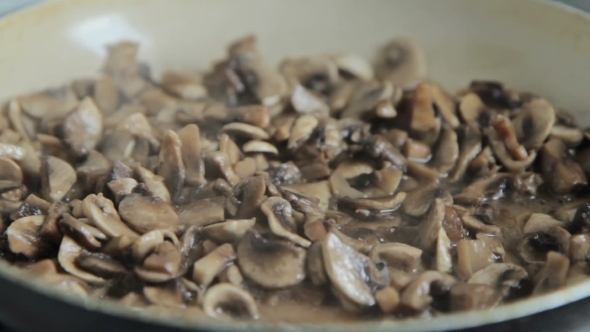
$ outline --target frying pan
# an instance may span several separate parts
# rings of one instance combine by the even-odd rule
[[[536,0],[446,0],[442,1],[416,0],[247,0],[58,0],[44,3],[0,19],[0,101],[10,96],[65,83],[74,78],[98,73],[106,44],[125,39],[141,42],[140,58],[150,63],[155,77],[164,69],[206,69],[212,60],[222,57],[227,42],[249,33],[258,34],[263,54],[276,63],[283,57],[331,51],[351,51],[370,58],[379,46],[395,35],[410,35],[424,46],[428,54],[430,76],[452,91],[477,78],[504,81],[510,88],[534,91],[571,112],[588,124],[588,88],[590,84],[590,16],[551,2]],[[205,331],[359,331],[415,331],[463,329],[485,325],[484,330],[573,330],[582,326],[590,301],[578,301],[590,296],[590,282],[583,282],[552,293],[503,306],[490,311],[474,311],[421,320],[310,324],[223,323],[195,317],[177,317],[165,313],[133,311],[116,303],[75,298],[33,281],[5,262],[0,262],[0,321],[21,331]]]

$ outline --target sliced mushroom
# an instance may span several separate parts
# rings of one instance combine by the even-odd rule
[[[474,129],[468,126],[463,133],[463,138],[460,145],[460,150],[459,155],[457,159],[456,166],[450,174],[450,178],[454,181],[458,180],[463,177],[469,165],[478,155],[482,151],[481,136],[478,130]]]
[[[178,132],[178,137],[181,143],[181,151],[183,163],[185,167],[186,183],[190,185],[200,185],[204,183],[204,164],[201,155],[200,132],[199,128],[196,124],[191,124],[186,126]]]
[[[17,254],[22,254],[28,257],[34,258],[43,253],[44,249],[45,249],[43,241],[37,236],[37,233],[44,221],[45,217],[44,215],[31,215],[18,219],[11,223],[6,230],[6,234],[10,251]]]
[[[451,251],[452,243],[443,227],[441,227],[437,238],[435,254],[436,262],[436,269],[441,272],[448,273],[452,272],[453,263],[453,259]]]
[[[136,266],[134,270],[137,275],[142,279],[149,282],[158,283],[165,282],[184,274],[186,270],[184,263],[184,258],[177,247],[172,243],[167,241],[163,241],[155,247],[154,251],[146,257],[141,266]]]
[[[283,189],[286,189],[292,192],[298,193],[308,197],[313,197],[319,200],[318,205],[321,210],[327,210],[331,196],[330,185],[329,187],[328,181],[319,181],[317,182],[308,183],[302,184],[294,184],[282,186]]]
[[[355,90],[350,99],[347,106],[341,111],[340,118],[361,118],[368,117],[370,118],[376,116],[382,118],[391,118],[396,117],[397,113],[390,101],[394,95],[395,89],[393,85],[388,82],[380,84],[367,84],[361,85]]]
[[[426,77],[427,67],[426,55],[422,48],[413,40],[405,37],[396,37],[390,41],[381,49],[378,57],[375,71],[379,78],[384,79],[396,86],[400,86],[406,88],[411,87],[418,82]]]
[[[586,261],[590,255],[590,236],[587,234],[577,234],[571,236],[569,242],[569,253],[568,255],[572,262]]]
[[[442,130],[437,143],[437,147],[430,163],[431,166],[439,171],[440,173],[445,174],[451,171],[455,166],[459,157],[459,147],[458,142],[457,135],[453,129],[449,129]]]
[[[17,145],[5,143],[0,143],[0,155],[4,158],[9,158],[15,161],[20,161],[22,162],[26,161],[27,154],[28,148]],[[22,145],[22,141],[20,144]],[[33,168],[35,167],[30,167]]]
[[[501,297],[499,293],[492,287],[488,285],[461,283],[457,283],[450,289],[450,309],[454,311],[479,310],[492,308],[499,304]]]
[[[64,118],[61,129],[64,140],[76,155],[86,155],[89,151],[94,149],[102,138],[103,124],[103,118],[102,114],[91,97],[85,97],[73,111]]]
[[[582,141],[584,137],[584,134],[582,130],[576,127],[570,127],[568,126],[555,124],[551,129],[550,139],[558,139],[562,141],[567,147],[577,147]]]
[[[241,180],[240,176],[236,174],[236,172],[232,169],[230,161],[228,154],[220,151],[208,155],[208,161],[216,167],[218,171],[228,183],[234,186]]]
[[[205,226],[223,221],[225,218],[225,214],[224,210],[225,200],[223,202],[219,202],[213,199],[202,199],[186,205],[180,206],[177,211],[179,224],[188,226],[191,225],[200,227],[201,226]]]
[[[259,318],[258,310],[255,300],[248,292],[241,288],[228,283],[219,283],[208,289],[203,298],[203,309],[207,315],[213,318],[223,320],[237,320],[250,319],[255,320]]]
[[[195,262],[193,268],[192,277],[195,282],[204,287],[210,285],[214,278],[232,262],[236,259],[236,255],[231,244],[226,243],[216,248],[205,256]]]
[[[135,172],[139,181],[146,185],[147,189],[151,192],[153,196],[158,197],[164,201],[169,202],[170,200],[170,195],[168,190],[165,185],[162,177],[154,174],[147,169],[140,166],[135,168]]]
[[[86,197],[83,201],[83,209],[84,213],[89,219],[92,225],[96,227],[105,234],[110,237],[115,237],[124,235],[135,238],[139,235],[131,230],[126,224],[121,221],[119,214],[115,208],[113,202],[106,198],[101,194],[97,195],[91,194]]]
[[[76,262],[79,257],[84,253],[84,249],[77,244],[74,240],[67,236],[64,236],[59,249],[58,258],[61,267],[67,272],[92,284],[100,285],[106,283],[106,280],[94,274],[85,271],[81,269],[78,266]]]
[[[402,151],[406,157],[410,160],[418,162],[424,162],[428,161],[431,157],[431,151],[430,146],[424,143],[410,139],[407,139],[403,147]]]
[[[379,290],[375,293],[375,299],[379,307],[383,313],[389,314],[393,313],[398,309],[400,302],[400,297],[399,293],[395,288],[391,287],[386,287]]]
[[[326,273],[335,290],[340,293],[345,300],[349,301],[358,306],[367,307],[375,304],[374,291],[389,284],[389,276],[386,269],[379,264],[376,264],[366,256],[357,252],[351,247],[342,242],[338,236],[333,233],[328,233],[322,242],[322,254]]]
[[[495,154],[498,159],[509,171],[514,172],[520,172],[524,170],[530,166],[535,159],[537,154],[534,150],[529,153],[519,160],[515,160],[511,155],[505,144],[501,139],[499,135],[496,130],[491,129],[487,131],[488,136],[490,145]]]
[[[333,195],[341,197],[347,197],[351,199],[361,198],[366,196],[366,194],[354,188],[348,183],[346,179],[341,173],[337,172],[333,172],[329,179],[330,187]]]
[[[563,253],[567,253],[571,234],[563,228],[556,226],[541,232],[528,234],[520,241],[517,248],[518,254],[525,262],[533,264],[540,264],[545,260],[547,252],[552,251]]]
[[[162,176],[173,201],[178,200],[181,193],[185,178],[185,174],[186,170],[183,161],[182,146],[182,142],[177,134],[170,130],[167,131],[161,146],[159,157],[158,175]]]
[[[351,75],[359,79],[366,81],[370,81],[374,78],[374,74],[372,66],[362,57],[355,54],[349,53],[341,53],[333,56],[332,57],[335,64],[339,70],[349,75]]]
[[[256,152],[263,153],[268,153],[278,155],[278,151],[276,147],[273,145],[267,142],[258,140],[251,140],[244,144],[242,148],[243,152],[248,153]]]
[[[434,251],[436,248],[437,240],[439,236],[439,232],[442,228],[442,223],[445,217],[446,208],[445,203],[441,198],[435,198],[428,212],[420,224],[419,229],[419,234],[416,242],[423,250],[430,251]]]
[[[317,286],[323,285],[327,284],[328,280],[324,266],[324,263],[322,253],[322,246],[321,242],[314,242],[310,247],[307,254],[307,272],[310,279],[313,284]]]
[[[76,173],[70,164],[63,160],[52,156],[47,156],[41,159],[41,166],[40,170],[42,190],[44,198],[51,202],[60,201],[68,192],[76,182]]]
[[[299,84],[296,84],[293,91],[291,95],[291,103],[293,107],[297,112],[305,114],[308,113],[322,113],[327,114],[329,110],[328,105],[318,96],[317,96],[312,92],[307,90],[306,88]]]
[[[298,117],[295,121],[292,127],[290,136],[288,140],[288,148],[295,149],[302,145],[311,135],[319,123],[318,119],[314,116],[310,114],[306,114]]]
[[[241,181],[236,185],[233,191],[234,196],[241,202],[236,213],[235,217],[244,219],[253,217],[258,208],[260,207],[265,198],[266,184],[263,178],[259,176],[254,176]]]
[[[463,223],[466,228],[477,232],[481,232],[486,234],[497,235],[501,234],[501,228],[496,225],[490,225],[486,224],[475,216],[471,215],[462,215],[461,219]]]
[[[344,210],[350,210],[359,215],[373,214],[390,213],[394,211],[402,205],[407,196],[405,192],[398,192],[397,194],[380,198],[354,198],[343,197],[338,200],[338,206]]]
[[[557,252],[553,251],[548,251],[546,261],[542,269],[538,272],[534,279],[535,281],[535,287],[533,291],[533,294],[545,293],[561,287],[565,285],[568,271],[570,264],[568,257]]]
[[[417,188],[407,193],[407,195],[402,206],[404,213],[416,217],[420,217],[426,214],[434,200],[438,198],[442,199],[446,205],[453,205],[453,199],[448,191],[438,188],[436,184],[432,183]]]
[[[533,213],[528,219],[522,231],[526,234],[532,233],[536,233],[544,231],[555,226],[561,226],[564,224],[558,220],[557,220],[546,214],[540,213]]]
[[[262,128],[266,128],[270,121],[269,115],[268,108],[263,105],[248,105],[246,106],[240,106],[235,110],[238,121],[246,123]]]
[[[488,241],[477,239],[471,240],[462,240],[457,243],[457,267],[459,272],[463,277],[468,278],[470,277],[479,271],[496,262],[500,259],[503,249],[502,247],[496,248]]]
[[[490,176],[477,179],[463,189],[460,193],[453,196],[455,202],[461,204],[474,204],[472,205],[480,204],[487,199],[491,200],[495,200],[502,197],[504,194],[504,190],[507,186],[511,178],[509,174],[505,173],[495,173]]]
[[[250,219],[226,220],[227,221],[206,226],[202,230],[203,234],[217,242],[222,243],[233,242],[240,239],[247,231],[253,228],[256,222],[255,217]]]
[[[10,219],[15,220],[28,216],[35,215],[47,214],[51,204],[43,199],[38,197],[31,193],[14,212],[10,215]]]
[[[158,245],[162,243],[166,240],[169,240],[174,246],[178,246],[181,244],[175,234],[167,230],[152,230],[152,231],[145,233],[135,240],[131,245],[131,252],[133,257],[137,262],[141,262],[150,254],[156,249]]]
[[[291,205],[287,200],[277,197],[269,197],[260,207],[262,212],[267,216],[270,229],[275,234],[281,237],[283,237],[303,247],[310,247],[311,242],[303,238],[296,233],[297,229],[297,226],[292,216],[292,209]]]
[[[13,182],[21,183],[23,180],[23,174],[22,170],[18,164],[10,158],[4,157],[0,157],[0,180],[15,181]]]
[[[410,123],[409,125],[411,130],[418,132],[431,132],[436,130],[437,125],[435,119],[435,111],[433,107],[434,103],[432,93],[432,86],[427,82],[419,83],[414,92],[412,102],[412,107]]]
[[[76,258],[76,263],[80,268],[89,272],[97,276],[108,279],[125,275],[128,271],[121,263],[104,254],[96,253],[83,252]]]
[[[540,148],[551,132],[556,119],[555,111],[552,105],[547,100],[539,98],[535,98],[521,111],[517,117],[513,119],[514,128],[519,142],[527,149],[533,148],[536,149]]]
[[[416,272],[421,269],[421,259],[423,251],[421,249],[402,243],[379,243],[373,247],[369,255],[369,256],[375,263],[382,261],[386,263],[390,267],[410,273]]]
[[[126,196],[119,204],[119,212],[121,217],[128,225],[139,233],[142,234],[152,230],[162,229],[169,230],[176,232],[179,226],[179,218],[170,204],[156,197],[148,197],[135,193]]]
[[[284,288],[296,285],[302,282],[306,275],[305,266],[306,254],[306,250],[296,246],[286,241],[262,235],[252,232],[248,232],[240,240],[237,247],[237,257],[240,268],[245,277],[264,288],[271,289],[275,289]]]
[[[206,97],[208,93],[207,89],[203,84],[200,76],[176,72],[168,71],[162,75],[161,82],[162,87],[168,92],[174,95],[187,100],[197,100]]]
[[[434,288],[450,289],[457,281],[451,276],[437,271],[425,271],[409,284],[401,294],[401,303],[405,306],[416,311],[422,311],[428,308],[428,306],[433,302],[433,297],[431,294]]]
[[[265,130],[253,125],[248,124],[246,123],[234,122],[226,125],[222,127],[221,131],[241,137],[259,140],[265,140],[269,139],[269,134]]]
[[[59,221],[59,226],[63,233],[90,250],[96,250],[100,249],[102,245],[101,241],[105,241],[108,239],[106,235],[98,229],[83,222],[69,214],[62,214],[61,218]]]

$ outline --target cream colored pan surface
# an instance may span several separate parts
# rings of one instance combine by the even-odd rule
[[[326,51],[351,51],[371,58],[379,45],[396,35],[409,35],[418,40],[427,50],[430,76],[451,91],[466,85],[473,79],[490,79],[503,81],[511,88],[533,91],[548,98],[557,105],[573,112],[588,126],[590,103],[590,18],[583,14],[546,1],[534,0],[289,0],[58,0],[45,3],[0,19],[0,102],[13,95],[64,83],[76,77],[97,75],[106,45],[123,39],[141,42],[140,58],[150,63],[156,76],[164,68],[181,68],[204,69],[222,55],[228,42],[249,32],[258,35],[263,53],[277,63],[283,56],[311,54]],[[354,331],[358,330],[417,331],[469,327],[528,315],[555,307],[590,295],[590,283],[586,282],[550,294],[500,307],[491,311],[457,314],[426,320],[387,321],[371,323],[308,325],[289,326],[290,330]],[[151,314],[147,315],[130,311],[117,305],[72,299],[28,280],[4,263],[0,263],[0,276],[23,283],[51,296],[57,296],[97,310],[143,320],[156,320],[168,324],[196,329],[211,328],[226,329],[231,326],[205,321],[198,323]],[[288,327],[260,324],[255,327],[268,331]],[[251,330],[254,326],[239,325],[232,327]]]

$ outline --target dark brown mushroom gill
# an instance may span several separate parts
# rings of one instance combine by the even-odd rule
[[[97,79],[80,79],[67,86],[12,98],[0,120],[0,229],[1,257],[74,294],[112,299],[142,311],[152,307],[225,320],[257,319],[276,320],[291,313],[301,313],[291,321],[440,315],[449,312],[490,308],[513,300],[558,289],[588,277],[590,215],[588,181],[590,174],[589,135],[566,112],[542,97],[507,89],[500,82],[476,81],[455,95],[428,78],[425,51],[410,38],[395,37],[379,51],[374,63],[352,53],[305,55],[283,60],[278,68],[266,61],[253,35],[230,44],[225,55],[209,72],[166,71],[160,81],[150,76],[148,67],[137,60],[139,44],[125,42],[110,46],[103,72]]]

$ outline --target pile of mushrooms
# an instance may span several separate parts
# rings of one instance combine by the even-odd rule
[[[0,115],[0,256],[37,278],[70,293],[114,300],[135,308],[196,309],[217,320],[265,319],[265,308],[280,305],[283,290],[306,290],[320,294],[316,310],[335,306],[359,316],[380,314],[398,317],[481,309],[555,290],[588,277],[590,250],[590,206],[587,195],[590,170],[590,131],[581,130],[570,115],[539,96],[506,89],[499,82],[477,81],[453,95],[426,77],[425,52],[410,38],[394,38],[379,51],[374,65],[353,53],[325,54],[285,59],[277,68],[269,64],[258,50],[256,37],[250,36],[229,45],[226,57],[206,73],[165,72],[159,80],[152,77],[148,66],[137,61],[138,44],[125,42],[110,46],[101,77],[80,79],[66,86],[11,98]]]

